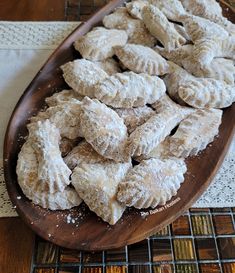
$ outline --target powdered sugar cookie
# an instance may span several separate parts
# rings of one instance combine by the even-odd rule
[[[91,144],[94,149],[101,155],[107,158],[112,159],[116,161],[123,161],[128,159],[129,157],[125,149],[127,140],[127,129],[122,119],[118,115],[115,111],[105,105],[97,100],[92,100],[85,96],[82,107],[83,111],[81,121],[81,125],[82,131],[87,142]]]
[[[220,25],[226,29],[231,35],[235,35],[235,25],[222,15],[222,9],[218,2],[214,0],[181,0],[182,3],[185,9],[192,14],[195,15],[205,18]]]
[[[183,44],[185,44],[186,41],[183,36],[182,36],[178,33],[174,27],[174,25],[168,21],[164,14],[156,7],[152,5],[144,6],[142,14],[143,20],[147,28],[153,36],[157,38],[167,50],[172,50],[179,47]]]
[[[211,21],[201,17],[197,16],[189,15],[190,14],[186,15],[185,15],[183,20],[183,24],[192,41],[194,42],[201,39],[211,39],[211,38],[216,40],[218,36],[220,39],[224,39],[228,38],[229,34],[224,28],[215,23],[211,22]]]
[[[146,73],[152,75],[163,75],[169,72],[169,66],[166,60],[159,55],[158,53],[151,49],[151,48],[140,45],[131,44],[127,44],[123,47],[118,47],[115,49],[115,53],[124,66],[133,71],[137,73]]]
[[[16,170],[17,174],[18,182],[23,192],[33,203],[52,210],[58,210],[69,209],[75,206],[79,206],[82,201],[74,189],[67,187],[61,192],[58,191],[53,193],[48,193],[50,192],[44,190],[44,187],[42,187],[42,182],[38,178],[38,163],[35,151],[32,147],[30,139],[28,139],[22,147],[20,152],[18,156],[17,166]]]
[[[75,49],[79,51],[83,58],[85,58],[89,60],[98,61],[104,60],[114,55],[113,47],[116,46],[122,46],[126,43],[128,38],[126,32],[121,30],[111,29],[113,30],[108,30],[102,27],[96,27],[91,31],[76,40],[74,44]]]
[[[120,181],[124,178],[127,172],[132,166],[130,161],[126,163],[119,163],[109,160],[104,159],[103,162],[95,163],[87,163],[83,162],[76,167],[73,172],[72,177],[72,183],[78,193],[88,206],[94,212],[105,221],[112,225],[114,225],[121,217],[125,209],[125,205],[118,202],[116,198],[118,185]]]
[[[94,97],[94,86],[99,82],[105,79],[108,75],[104,70],[100,68],[100,66],[93,62],[83,59],[79,59],[72,62],[67,63],[62,66],[61,67],[63,71],[63,76],[67,84],[72,88],[80,95],[84,96],[88,96],[92,98]]]
[[[224,108],[230,106],[235,100],[235,86],[226,84],[225,82],[213,79],[202,78],[200,79],[196,79],[188,81],[181,85],[178,92],[181,99],[185,101],[187,104],[192,106],[196,108]]]
[[[164,140],[170,133],[180,122],[182,118],[181,114],[176,113],[170,110],[171,111],[164,111],[154,115],[145,123],[141,126],[137,127],[135,131],[131,133],[129,140],[129,146],[130,154],[135,156],[139,156],[143,154],[147,154],[154,148]]]
[[[104,81],[96,86],[95,96],[104,103],[111,106],[115,108],[129,108],[143,106],[148,103],[153,103],[156,101],[165,93],[166,89],[163,81],[159,78],[155,76],[151,76],[143,73],[139,74],[132,72],[125,72],[123,73],[118,73],[105,79]]]
[[[29,137],[31,140],[32,146],[35,151],[37,156],[38,166],[37,175],[38,173],[38,179],[46,192],[53,193],[59,191],[63,191],[66,186],[70,184],[70,180],[69,179],[71,172],[64,162],[62,158],[61,153],[59,148],[60,138],[59,130],[55,126],[55,125],[48,120],[43,121],[39,121],[31,125],[29,131]]]
[[[181,122],[175,134],[171,136],[169,142],[170,152],[177,157],[186,157],[192,155],[196,155],[200,151],[206,148],[207,145],[214,140],[214,137],[218,134],[218,130],[221,123],[222,111],[217,109],[206,109],[204,110],[198,110],[191,114],[186,119]]]
[[[147,208],[151,207],[152,209],[158,205],[165,205],[167,201],[171,199],[175,195],[176,195],[181,183],[184,181],[184,174],[187,169],[185,164],[183,160],[174,158],[172,159],[157,159],[153,158],[151,159],[142,161],[139,165],[135,166],[127,175],[123,181],[119,185],[118,193],[117,197],[119,201],[127,206],[133,206],[138,209]]]

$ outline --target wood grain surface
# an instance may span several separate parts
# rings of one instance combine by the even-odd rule
[[[28,120],[32,115],[40,110],[44,103],[45,97],[50,95],[54,92],[66,88],[66,85],[63,79],[60,66],[65,63],[79,57],[79,54],[73,49],[73,44],[76,39],[87,32],[101,21],[104,15],[108,14],[116,7],[125,1],[119,0],[114,0],[98,12],[85,23],[79,26],[62,44],[52,55],[28,87],[18,103],[11,118],[6,134],[4,146],[4,165],[5,177],[9,194],[13,203],[17,206],[17,210],[20,215],[29,226],[42,237],[52,242],[65,247],[84,250],[99,250],[115,248],[134,243],[143,239],[156,232],[172,222],[194,203],[201,194],[206,190],[213,178],[222,162],[232,138],[235,126],[235,105],[224,110],[222,123],[219,132],[219,136],[199,156],[186,159],[188,170],[184,182],[176,196],[163,207],[159,207],[155,210],[146,210],[144,218],[140,211],[132,209],[127,209],[122,218],[118,223],[113,226],[109,226],[106,222],[100,221],[96,215],[83,206],[62,212],[45,210],[38,206],[33,205],[23,194],[17,182],[17,177],[15,171],[18,153],[20,148],[18,137],[27,135],[26,124]],[[77,221],[73,224],[67,223],[68,214]],[[21,200],[17,197],[22,196]]]
[[[30,272],[32,252],[33,250],[34,234],[32,230],[28,227],[26,225],[21,219],[13,217],[14,218],[0,218],[0,273],[28,273]]]
[[[39,0],[41,1],[33,0],[0,0],[0,20],[26,21],[54,21],[58,20],[73,21],[84,21],[93,13],[108,2],[108,0]]]
[[[35,21],[40,20],[44,21],[57,20],[65,20],[65,8],[66,8],[64,0],[31,0],[27,1],[17,0],[0,0],[0,20],[12,20],[16,21],[33,20]]]

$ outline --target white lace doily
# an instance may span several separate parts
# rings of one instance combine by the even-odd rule
[[[0,22],[0,49],[31,49],[55,49],[63,40],[79,23],[77,22]],[[209,188],[194,205],[194,207],[235,207],[235,155],[235,137],[223,164]],[[0,217],[15,216],[17,215],[9,199],[6,189],[4,179],[2,162],[0,159]]]
[[[17,214],[9,198],[6,188],[4,178],[3,167],[3,163],[1,159],[0,161],[0,217],[6,217],[13,216],[17,216]]]

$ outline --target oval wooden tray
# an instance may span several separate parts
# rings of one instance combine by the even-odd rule
[[[207,188],[222,162],[233,136],[235,116],[235,104],[224,111],[222,124],[220,127],[219,135],[211,145],[198,156],[187,160],[188,171],[186,175],[185,180],[177,195],[163,207],[158,207],[154,210],[146,210],[141,212],[133,209],[128,209],[120,221],[114,226],[110,226],[102,221],[84,205],[67,211],[52,211],[46,210],[32,204],[23,194],[17,182],[16,169],[17,156],[22,144],[20,136],[24,136],[27,134],[26,125],[28,118],[38,111],[43,106],[45,97],[50,95],[57,90],[61,90],[67,86],[63,80],[61,71],[59,67],[65,63],[79,57],[79,54],[74,51],[72,44],[77,38],[87,32],[101,21],[104,16],[123,3],[123,0],[113,0],[99,11],[86,22],[79,26],[59,47],[52,55],[30,84],[17,104],[9,122],[5,137],[4,150],[4,166],[5,178],[9,195],[19,214],[28,225],[40,236],[54,243],[64,247],[83,250],[99,250],[116,248],[139,241],[151,235],[164,227],[173,221],[192,205]]]

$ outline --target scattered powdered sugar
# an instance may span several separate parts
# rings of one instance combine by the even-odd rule
[[[80,213],[82,212],[78,213],[78,215],[74,217],[70,214],[69,213],[66,217],[66,221],[68,224],[72,224],[70,223],[75,224],[75,222],[77,227],[78,225],[78,221],[83,219],[82,213]]]
[[[70,223],[72,219],[70,213],[67,217],[67,223]]]

